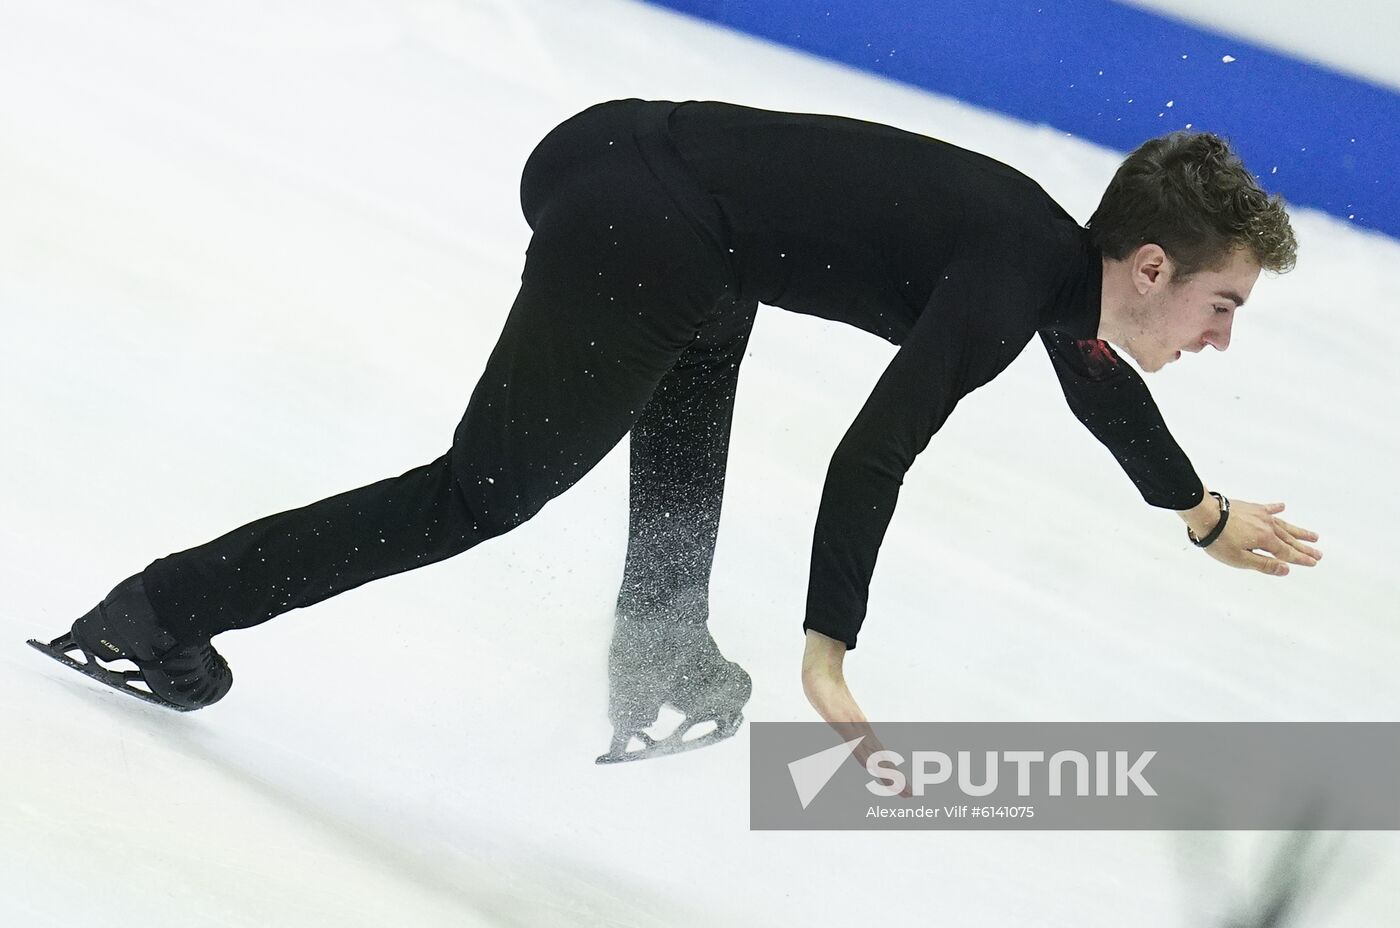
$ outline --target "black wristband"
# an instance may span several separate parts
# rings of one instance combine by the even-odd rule
[[[1197,538],[1193,531],[1188,526],[1187,531],[1188,538],[1195,546],[1203,548],[1207,547],[1217,539],[1223,531],[1227,523],[1230,509],[1228,499],[1218,492],[1210,491],[1210,495],[1216,499],[1219,505],[1220,519],[1212,530],[1202,538]]]

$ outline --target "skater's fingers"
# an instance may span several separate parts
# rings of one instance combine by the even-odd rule
[[[1311,557],[1295,549],[1286,535],[1276,530],[1271,534],[1265,534],[1252,547],[1263,553],[1271,555],[1279,561],[1307,566],[1312,566],[1316,563]]]
[[[1275,522],[1286,530],[1291,535],[1306,541],[1315,542],[1319,540],[1319,536],[1316,532],[1298,527],[1281,519],[1276,518]]]
[[[1276,529],[1279,537],[1287,547],[1289,562],[1314,567],[1321,557],[1321,552],[1303,543],[1280,527]]]
[[[864,726],[864,732],[862,743],[852,752],[851,757],[852,762],[859,766],[863,773],[868,776],[873,772],[867,765],[870,757],[885,750],[881,743],[868,726]],[[903,798],[914,798],[912,788],[909,784],[909,778],[905,775],[903,788],[896,794]]]
[[[1285,576],[1289,573],[1287,564],[1276,558],[1262,555],[1252,551],[1243,552],[1241,566],[1252,569],[1274,576]]]
[[[1263,544],[1263,550],[1287,564],[1297,564],[1301,567],[1312,567],[1318,561],[1296,549],[1286,537],[1281,535],[1274,535]]]

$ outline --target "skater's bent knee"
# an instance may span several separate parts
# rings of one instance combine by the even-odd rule
[[[459,474],[456,481],[459,503],[464,511],[463,515],[466,522],[481,540],[502,535],[524,523],[539,512],[543,504],[518,491],[513,491],[493,478],[473,476],[465,479]]]

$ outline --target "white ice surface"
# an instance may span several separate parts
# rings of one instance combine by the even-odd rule
[[[1400,8],[1388,0],[1330,0],[1326,4],[1305,0],[1231,0],[1226,4],[1215,0],[1121,0],[1166,16],[1186,20],[1209,30],[1246,39],[1251,43],[1323,64],[1329,68],[1395,90],[1400,89],[1400,60],[1394,52],[1400,29]],[[1289,97],[1280,95],[1283,106]]]
[[[180,717],[112,693],[24,648],[24,638],[57,634],[125,575],[245,522],[405,471],[442,454],[514,295],[528,233],[516,200],[520,165],[546,130],[588,104],[615,97],[698,98],[860,116],[951,139],[1024,168],[1083,219],[1116,165],[1118,154],[624,0],[181,2],[174,0],[7,0],[0,8],[0,571],[0,926],[836,925],[889,920],[995,926],[1195,926],[1252,887],[1277,835],[1130,833],[751,833],[747,828],[747,737],[682,758],[608,769],[591,761],[607,745],[605,653],[625,539],[625,452],[622,448],[526,527],[453,560],[395,576],[218,642],[238,676],[232,696],[209,711]],[[1038,346],[964,402],[912,471],[880,560],[861,647],[847,662],[852,688],[873,718],[895,720],[1393,720],[1400,705],[1394,545],[1399,244],[1301,210],[1299,270],[1258,284],[1228,353],[1190,356],[1149,381],[1174,431],[1209,484],[1242,499],[1286,501],[1294,521],[1321,531],[1325,562],[1284,579],[1228,570],[1188,546],[1175,516],[1150,508],[1066,408]],[[751,720],[810,720],[797,680],[808,545],[827,457],[894,348],[858,331],[765,308],[744,365],[712,601],[715,636],[755,676]],[[1400,909],[1395,837],[1356,834],[1339,877],[1324,884],[1306,923],[1376,928]]]

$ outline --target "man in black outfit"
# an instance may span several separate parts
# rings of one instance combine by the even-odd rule
[[[1084,229],[1028,177],[988,157],[897,128],[841,117],[768,111],[716,102],[627,99],[592,106],[553,129],[529,156],[521,181],[521,204],[532,231],[519,293],[447,453],[402,475],[251,523],[199,547],[160,558],[118,586],[50,648],[107,660],[130,658],[159,700],[186,710],[211,704],[229,690],[231,675],[209,640],[383,577],[450,557],[523,523],[582,476],[631,431],[630,536],[611,657],[614,755],[668,703],[731,733],[750,692],[747,673],[721,656],[706,628],[708,580],[718,525],[737,376],[758,302],[850,324],[900,346],[832,458],[816,523],[806,616],[803,685],[816,710],[833,725],[865,720],[840,674],[845,652],[855,647],[875,561],[905,473],[963,396],[997,376],[1038,334],[1076,415],[1114,455],[1149,505],[1178,511],[1192,536],[1220,561],[1277,575],[1317,561],[1316,535],[1279,519],[1280,504],[1233,503],[1207,490],[1167,430],[1141,378],[1108,346],[1110,341],[1149,372],[1204,346],[1228,347],[1234,315],[1263,269],[1287,271],[1296,247],[1282,202],[1265,195],[1222,139],[1198,132],[1151,139],[1125,161]]]

